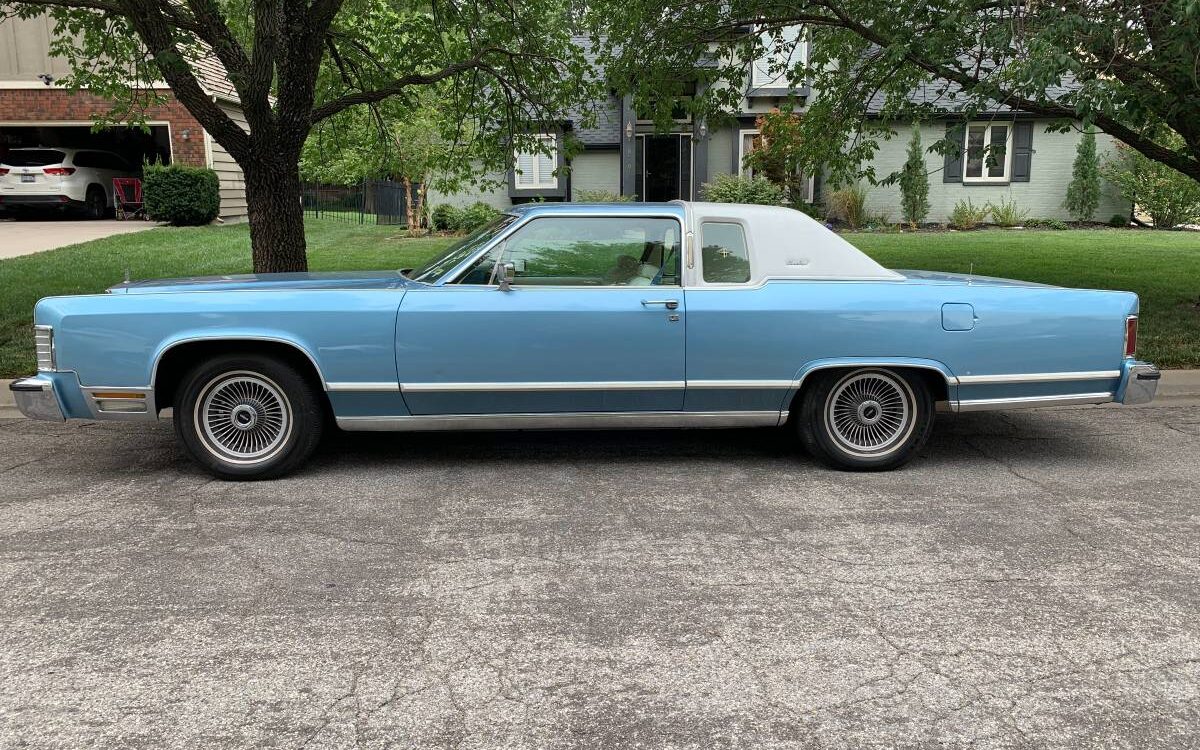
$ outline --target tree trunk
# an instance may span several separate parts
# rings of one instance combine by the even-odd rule
[[[243,164],[252,249],[253,269],[255,273],[298,272],[307,271],[306,247],[298,159],[281,152],[275,152],[254,159],[248,164]]]

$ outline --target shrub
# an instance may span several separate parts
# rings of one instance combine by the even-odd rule
[[[1100,195],[1100,175],[1096,152],[1095,130],[1089,126],[1085,131],[1077,147],[1077,151],[1073,166],[1073,176],[1067,190],[1064,207],[1080,221],[1090,221],[1099,205]]]
[[[968,230],[976,229],[985,222],[990,212],[990,206],[976,207],[969,197],[968,199],[957,201],[952,210],[949,219],[949,225],[957,229]]]
[[[607,203],[632,202],[633,196],[620,194],[609,190],[597,189],[599,190],[582,190],[574,191],[573,202]]]
[[[930,207],[928,199],[929,183],[922,146],[919,127],[914,125],[908,148],[907,157],[899,179],[899,186],[901,194],[901,206],[903,218],[914,230],[927,217]]]
[[[1119,188],[1122,196],[1134,203],[1151,216],[1155,229],[1169,229],[1179,225],[1200,221],[1200,183],[1160,162],[1152,160],[1124,144],[1118,144],[1118,154],[1106,161],[1101,171],[1107,179]],[[1182,138],[1176,137],[1172,146],[1182,146]]]
[[[1118,228],[1123,228],[1129,226],[1129,217],[1122,214],[1113,214],[1108,222],[1111,227]]]
[[[827,206],[830,214],[835,218],[843,222],[853,229],[863,226],[869,219],[866,209],[866,204],[868,192],[865,187],[858,185],[853,185],[833,191],[827,199]]]
[[[987,210],[991,215],[994,225],[1007,228],[1022,225],[1029,216],[1029,211],[1018,209],[1015,200],[1002,199],[998,204],[987,204]]]
[[[1036,229],[1063,230],[1068,230],[1069,226],[1061,220],[1049,218],[1035,218],[1024,221],[1025,228]]]
[[[823,221],[825,217],[822,207],[816,204],[803,201],[798,201],[790,205],[792,208],[801,212],[818,221]]]
[[[176,165],[154,165],[148,164],[144,166],[143,187],[144,204],[148,216],[153,220],[166,222],[176,226],[197,226],[210,223],[220,214],[220,189],[218,177],[212,169]]]
[[[462,232],[470,232],[490,222],[500,214],[499,210],[481,201],[478,201],[460,211],[458,223],[455,229]]]
[[[767,180],[760,178],[749,178],[731,174],[723,174],[717,176],[714,180],[702,185],[702,192],[706,200],[721,203],[735,203],[769,205],[781,205],[783,201],[783,194],[781,189]]]
[[[461,210],[455,206],[448,204],[440,204],[432,210],[430,220],[431,228],[436,231],[455,231],[461,221]]]

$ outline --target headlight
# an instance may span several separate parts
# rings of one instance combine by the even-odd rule
[[[56,371],[56,362],[53,331],[53,327],[46,325],[35,325],[34,330],[37,364],[37,370],[42,371]]]

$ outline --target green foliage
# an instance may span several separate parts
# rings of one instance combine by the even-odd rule
[[[500,212],[495,208],[481,201],[478,201],[466,207],[460,207],[449,204],[440,204],[433,209],[430,218],[431,228],[436,231],[444,231],[468,233],[494,219]]]
[[[1051,218],[1032,218],[1024,221],[1024,226],[1029,229],[1043,229],[1061,231],[1070,229],[1069,225],[1060,220]]]
[[[634,196],[625,195],[609,190],[598,189],[596,190],[575,190],[573,200],[576,202],[599,203],[614,203],[631,202]]]
[[[818,221],[824,221],[825,217],[825,212],[822,206],[804,201],[791,204],[790,207],[801,212]]]
[[[1022,225],[1028,218],[1030,211],[1019,209],[1015,200],[1001,198],[998,203],[988,203],[986,207],[991,216],[993,223],[1000,227],[1009,228]]]
[[[788,205],[802,202],[806,192],[807,176],[803,169],[805,151],[800,116],[787,110],[774,110],[756,117],[756,127],[759,131],[755,148],[745,156],[743,166],[752,170],[755,174],[764,178],[780,189]]]
[[[455,231],[461,220],[461,210],[456,206],[449,204],[440,204],[431,211],[430,224],[432,229],[436,231]]]
[[[768,59],[782,86],[809,87],[821,96],[808,98],[798,134],[804,145],[799,161],[807,174],[824,164],[833,183],[895,179],[898,175],[875,175],[872,160],[883,140],[894,135],[890,123],[929,119],[932,114],[951,113],[965,121],[984,115],[999,101],[1037,112],[1062,130],[1081,120],[1120,138],[1200,178],[1200,78],[1195,75],[1195,50],[1200,49],[1200,2],[1143,0],[1115,3],[991,3],[968,0],[905,0],[886,4],[871,0],[800,0],[782,4],[767,0],[663,5],[659,0],[594,0],[586,5],[593,24],[609,39],[600,58],[612,80],[630,82],[636,107],[662,121],[682,102],[695,115],[736,111],[747,86],[747,61]],[[1160,151],[1167,128],[1189,134],[1188,150]],[[677,82],[697,80],[703,85],[697,97],[688,100]],[[942,154],[953,145],[942,137],[929,150]],[[808,32],[799,35],[787,33],[802,23]]]
[[[1123,197],[1131,201],[1150,216],[1156,229],[1170,229],[1182,224],[1200,222],[1200,183],[1159,162],[1155,161],[1119,143],[1118,155],[1106,160],[1102,168],[1105,178],[1119,188]],[[1173,144],[1178,148],[1183,139],[1176,139]]]
[[[928,199],[929,189],[929,181],[925,163],[925,153],[922,147],[919,125],[914,124],[908,148],[906,161],[898,178],[901,195],[901,206],[904,219],[914,230],[927,216],[931,206]]]
[[[975,206],[970,198],[956,201],[949,217],[949,225],[955,229],[966,230],[974,230],[981,226],[987,219],[991,208],[987,205],[980,207]]]
[[[1129,217],[1122,214],[1114,214],[1110,217],[1109,226],[1116,228],[1124,228],[1129,226]]]
[[[196,226],[208,224],[218,217],[220,206],[219,179],[212,169],[175,165],[146,165],[144,169],[143,190],[146,212],[152,220],[166,222],[175,226]]]
[[[1072,179],[1067,190],[1064,206],[1078,221],[1090,221],[1099,205],[1101,188],[1099,165],[1096,152],[1095,128],[1089,127],[1084,130],[1077,147],[1073,167]]]
[[[861,185],[852,185],[835,190],[829,194],[826,201],[828,212],[831,217],[843,222],[851,229],[856,229],[865,225],[869,219],[866,207],[868,192],[867,188]]]
[[[701,189],[705,199],[712,202],[772,205],[780,205],[783,201],[783,192],[778,186],[763,178],[751,178],[730,174],[721,174],[710,182],[703,184]]]

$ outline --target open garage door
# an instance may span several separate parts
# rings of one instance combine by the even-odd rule
[[[171,163],[170,135],[168,125],[149,125],[147,130],[131,127],[116,127],[95,131],[88,125],[78,124],[17,124],[7,125],[0,121],[0,158],[10,149],[22,147],[60,147],[98,149],[117,153],[132,165],[138,168],[145,162]]]

